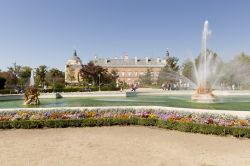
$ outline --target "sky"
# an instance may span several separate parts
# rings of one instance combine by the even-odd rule
[[[0,69],[5,70],[15,62],[19,65],[26,66],[37,67],[41,65],[58,68],[64,71],[64,66],[68,59],[72,56],[75,49],[85,64],[96,56],[102,58],[120,57],[126,54],[130,57],[157,57],[164,58],[167,48],[171,56],[175,56],[179,58],[181,62],[198,55],[201,47],[201,37],[204,21],[208,20],[212,34],[208,41],[208,48],[216,52],[226,61],[238,54],[242,52],[250,54],[250,1],[246,0],[0,0]]]

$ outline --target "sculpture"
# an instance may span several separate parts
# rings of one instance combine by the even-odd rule
[[[32,71],[31,70],[31,74],[29,86],[26,88],[24,96],[24,105],[39,105],[40,103],[40,101],[38,97],[40,95],[37,88],[34,85],[34,75]]]
[[[40,103],[40,101],[38,97],[40,95],[37,89],[37,88],[34,87],[34,86],[30,86],[26,88],[24,96],[24,105],[39,105]]]

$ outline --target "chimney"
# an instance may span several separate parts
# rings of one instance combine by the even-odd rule
[[[158,56],[157,61],[157,63],[160,63],[160,58]]]
[[[135,59],[135,63],[137,63],[138,59],[137,61],[137,57],[133,58]]]
[[[167,47],[166,54],[166,59],[168,59],[170,54],[169,55],[169,51]]]

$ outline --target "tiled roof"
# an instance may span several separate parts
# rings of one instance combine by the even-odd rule
[[[81,62],[81,59],[77,56],[73,56],[68,60],[79,61]]]
[[[129,58],[131,59],[121,58],[123,59],[119,58],[121,59],[96,59],[92,61],[97,65],[99,65],[105,67],[164,67],[166,65],[166,61],[159,58],[142,58],[144,59],[136,58]]]
[[[72,63],[72,61],[77,64],[82,64],[82,62],[80,58],[80,56],[79,58],[76,52],[76,51],[75,49],[74,53],[68,61],[68,63]]]

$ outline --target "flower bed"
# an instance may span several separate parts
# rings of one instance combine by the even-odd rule
[[[233,135],[239,137],[245,137],[250,138],[250,119],[245,117],[245,119],[230,115],[205,113],[199,113],[175,111],[165,111],[150,109],[131,109],[105,108],[101,109],[97,108],[76,109],[69,109],[69,110],[61,108],[61,110],[53,109],[55,110],[42,110],[30,111],[26,110],[18,111],[0,111],[0,129],[21,128],[65,127],[95,126],[127,125],[139,125],[154,126],[188,132],[194,132],[207,134],[226,135]]]

